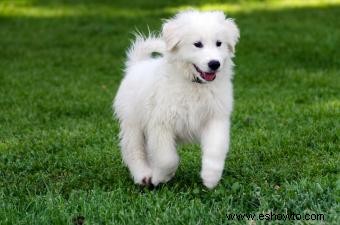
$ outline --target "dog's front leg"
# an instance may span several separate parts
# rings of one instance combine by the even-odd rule
[[[179,157],[176,150],[176,146],[173,133],[169,130],[163,127],[156,126],[149,129],[147,137],[148,148],[149,158],[151,162],[152,168],[152,184],[156,186],[160,183],[164,183],[170,180],[174,175],[179,163]]]
[[[203,130],[201,139],[202,153],[202,162],[201,177],[205,186],[209,188],[214,188],[217,184],[221,178],[224,167],[224,162],[228,151],[229,139],[229,120],[218,120],[214,119],[214,120],[209,121]]]

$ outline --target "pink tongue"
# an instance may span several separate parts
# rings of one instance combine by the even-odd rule
[[[202,75],[204,76],[202,76],[205,80],[210,81],[214,80],[216,76],[216,74],[214,73],[204,73],[203,71]]]

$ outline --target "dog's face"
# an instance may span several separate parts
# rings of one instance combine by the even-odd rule
[[[200,82],[208,82],[213,81],[226,64],[230,63],[235,51],[234,49],[239,37],[239,30],[233,21],[229,19],[225,19],[225,15],[221,12],[209,12],[188,11],[177,14],[174,18],[167,21],[163,26],[162,35],[166,43],[168,51],[172,58],[184,64],[186,69],[188,70],[189,78],[193,78]]]

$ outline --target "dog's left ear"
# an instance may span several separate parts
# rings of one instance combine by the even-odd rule
[[[179,42],[180,41],[178,33],[178,27],[176,22],[175,20],[177,19],[172,19],[168,20],[165,20],[167,21],[163,24],[162,31],[162,36],[166,44],[167,50],[171,51],[175,49],[175,48]]]
[[[233,57],[235,52],[235,47],[239,39],[240,35],[239,29],[238,28],[236,24],[233,19],[227,18],[229,19],[225,19],[225,25],[227,29],[228,37],[227,44],[228,48],[232,55]]]

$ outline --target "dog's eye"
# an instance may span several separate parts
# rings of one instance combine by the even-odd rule
[[[216,44],[217,47],[220,47],[222,43],[221,41],[217,41]]]
[[[202,42],[198,41],[200,42],[196,42],[195,41],[194,46],[198,48],[203,48],[203,46]]]

